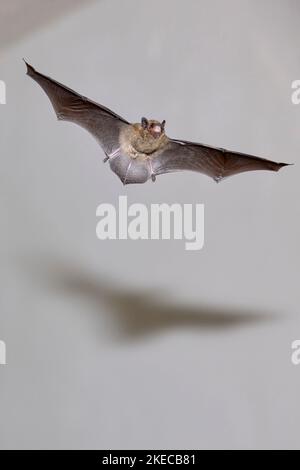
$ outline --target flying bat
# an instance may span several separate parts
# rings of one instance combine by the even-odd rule
[[[190,170],[202,173],[212,178],[217,182],[226,177],[247,171],[262,170],[276,171],[289,164],[275,162],[267,159],[236,152],[203,144],[169,138],[165,132],[165,119],[161,122],[143,117],[139,123],[130,123],[109,109],[95,102],[52,79],[38,72],[25,61],[27,68],[27,74],[38,83],[49,97],[58,119],[73,122],[84,128],[98,141],[106,156],[104,161],[108,161],[111,169],[120,179],[123,184],[144,183],[151,178],[154,182],[157,175],[184,170]]]

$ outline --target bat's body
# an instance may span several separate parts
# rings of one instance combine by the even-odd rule
[[[147,135],[148,131],[139,124],[133,124],[123,128],[120,132],[119,141],[120,146],[111,154],[106,156],[109,160],[110,167],[119,177],[124,184],[135,183],[144,183],[151,177],[155,179],[155,172],[153,166],[156,157],[160,154],[162,149],[168,144],[168,139],[164,133],[157,137]],[[160,123],[156,121],[149,121],[150,126],[152,124],[160,129]]]
[[[165,135],[165,121],[161,122],[142,118],[140,123],[131,124],[107,108],[90,100],[59,83],[37,72],[33,67],[26,63],[27,67],[27,74],[33,78],[44,90],[52,103],[58,119],[74,122],[89,131],[97,140],[106,154],[105,161],[109,161],[110,167],[119,177],[123,184],[138,183],[143,183],[151,178],[154,182],[157,175],[182,170],[191,170],[200,172],[211,177],[217,182],[226,177],[246,171],[259,170],[277,171],[288,164],[278,163],[265,159],[196,143],[171,139]]]

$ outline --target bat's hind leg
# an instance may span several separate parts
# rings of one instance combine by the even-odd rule
[[[104,163],[108,162],[107,161],[112,159],[118,156],[119,156],[120,152],[120,148],[117,148],[116,150],[111,153],[110,154],[105,152],[106,157],[103,160]]]
[[[156,180],[156,175],[154,171],[153,170],[152,164],[150,159],[149,158],[148,162],[150,173],[152,181],[155,182]]]

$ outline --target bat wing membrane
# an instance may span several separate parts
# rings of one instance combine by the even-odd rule
[[[187,170],[197,171],[211,177],[217,182],[226,177],[234,175],[242,172],[258,170],[278,171],[282,167],[288,165],[285,163],[277,163],[273,161],[258,157],[236,152],[233,152],[223,149],[212,147],[202,144],[185,141],[170,139],[169,143],[163,152],[153,159],[152,165],[154,171],[157,175],[176,171]]]
[[[58,119],[73,122],[84,128],[93,135],[104,150],[106,154],[112,154],[119,146],[119,136],[121,128],[130,124],[128,122],[107,108],[77,93],[69,88],[50,78],[36,71],[32,66],[25,62],[27,67],[27,74],[41,86],[49,98],[52,104]]]

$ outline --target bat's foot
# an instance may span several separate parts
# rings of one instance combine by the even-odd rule
[[[223,176],[221,175],[217,175],[219,176],[216,176],[213,178],[216,183],[219,183],[223,178]]]
[[[149,157],[148,161],[149,169],[152,181],[153,182],[157,181],[156,180],[156,176],[153,170],[151,159]]]
[[[105,163],[109,160],[109,156],[107,156],[103,159],[103,163]]]

